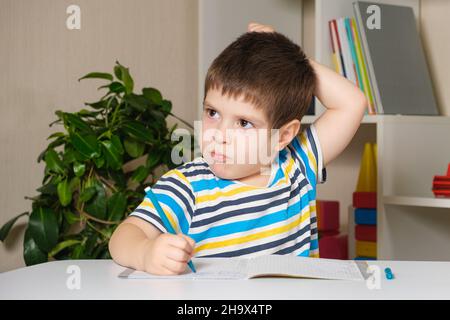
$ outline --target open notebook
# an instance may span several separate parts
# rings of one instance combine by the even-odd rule
[[[250,258],[193,258],[192,260],[195,265],[197,272],[193,273],[188,268],[185,274],[170,276],[161,276],[149,274],[145,272],[133,270],[128,268],[119,274],[119,278],[138,279],[188,279],[231,280],[248,279],[262,277],[285,277],[348,280],[365,280],[368,276],[366,272],[368,265],[365,261],[342,260],[300,257],[289,255],[266,255]]]

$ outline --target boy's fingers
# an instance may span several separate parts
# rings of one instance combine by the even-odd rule
[[[186,268],[187,267],[186,262],[179,262],[174,260],[168,259],[167,259],[164,264],[163,266],[172,272],[176,273],[174,274],[179,274],[183,272]]]
[[[171,238],[170,244],[175,247],[181,249],[185,251],[189,254],[193,251],[193,247],[186,237],[182,237],[184,236],[181,234],[177,234],[176,236]]]
[[[193,250],[195,247],[195,241],[190,237],[186,235],[182,234],[179,235],[181,236],[188,241],[192,248]]]
[[[261,24],[257,23],[249,23],[248,27],[248,31],[251,32],[274,32],[274,28],[272,26],[268,25]]]
[[[182,250],[171,250],[167,253],[167,257],[173,260],[186,263],[190,260],[190,256],[186,251]]]

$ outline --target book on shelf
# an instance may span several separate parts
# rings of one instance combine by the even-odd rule
[[[411,7],[384,4],[372,2],[354,1],[353,6],[355,17],[338,17],[329,21],[328,25],[331,48],[331,56],[335,70],[361,89],[366,96],[368,103],[367,114],[439,115],[430,77],[415,20],[414,14]],[[368,8],[373,5],[379,7],[382,13],[379,28],[373,28],[365,22],[372,16]]]

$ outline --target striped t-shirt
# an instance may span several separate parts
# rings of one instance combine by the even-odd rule
[[[152,189],[172,226],[178,233],[182,232],[196,241],[194,257],[218,257],[255,256],[271,254],[286,254],[315,257],[319,257],[316,211],[316,184],[326,182],[326,172],[322,160],[322,153],[314,124],[308,127],[285,148],[279,154],[278,160],[273,163],[271,177],[266,187],[251,186],[236,180],[222,179],[214,175],[203,157],[199,157],[168,172],[161,177]],[[162,232],[167,232],[150,199],[146,196],[143,201],[130,215],[142,218],[152,224]]]

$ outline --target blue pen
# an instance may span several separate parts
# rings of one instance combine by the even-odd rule
[[[150,199],[162,220],[162,221],[168,232],[175,235],[176,233],[174,229],[172,227],[158,201],[155,195],[149,186],[145,190]],[[188,265],[193,272],[196,273],[196,270],[194,265],[191,260],[190,262],[189,260]]]
[[[391,280],[395,277],[394,276],[391,269],[389,268],[385,268],[385,271],[386,279]]]

